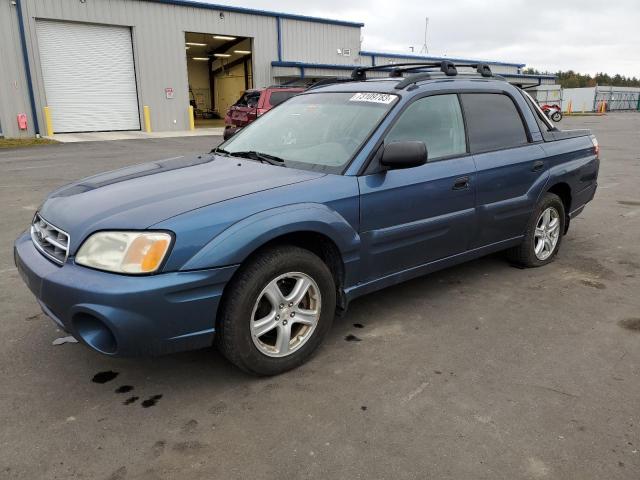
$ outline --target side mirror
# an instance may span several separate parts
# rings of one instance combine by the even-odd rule
[[[426,144],[421,141],[400,141],[385,144],[380,163],[389,170],[394,169],[401,169],[410,168],[422,165],[426,163],[428,158]]]

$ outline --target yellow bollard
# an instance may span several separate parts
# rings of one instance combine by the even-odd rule
[[[151,128],[150,111],[149,107],[145,105],[144,107],[143,105],[144,120],[144,124],[145,132],[150,133],[152,132]]]
[[[43,109],[45,123],[46,135],[50,137],[54,134],[51,116],[50,108],[46,105]]]
[[[567,113],[570,114],[572,113],[572,102],[570,99],[568,106]]]
[[[194,113],[194,109],[192,105],[191,104],[188,108],[189,120],[189,128],[190,130],[194,130],[195,128]]]
[[[582,114],[584,114],[586,109],[586,105],[587,104],[583,103],[582,108]]]

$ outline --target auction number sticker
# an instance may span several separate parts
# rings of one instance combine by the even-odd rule
[[[396,97],[395,95],[380,93],[369,92],[365,93],[357,93],[352,96],[348,101],[357,102],[367,102],[374,103],[389,104],[394,101]]]

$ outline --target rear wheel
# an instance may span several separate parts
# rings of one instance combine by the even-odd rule
[[[509,251],[509,257],[512,262],[525,267],[538,267],[551,262],[559,250],[565,224],[565,212],[563,203],[557,195],[547,192],[540,201],[534,214],[530,220],[522,244]]]
[[[329,330],[335,313],[336,298],[334,281],[330,271],[321,259],[309,251],[293,246],[280,246],[266,250],[241,268],[238,274],[226,288],[216,332],[216,342],[223,354],[233,363],[247,372],[259,375],[275,375],[296,367],[305,362],[321,343]]]
[[[562,119],[562,113],[557,111],[551,115],[551,117],[552,121],[556,122],[560,122]]]

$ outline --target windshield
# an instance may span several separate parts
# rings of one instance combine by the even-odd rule
[[[250,152],[276,157],[283,166],[335,173],[340,173],[356,153],[398,98],[394,95],[379,93],[355,93],[312,93],[299,95],[288,100],[272,110],[268,114],[251,124],[219,147],[224,153],[241,155]]]

